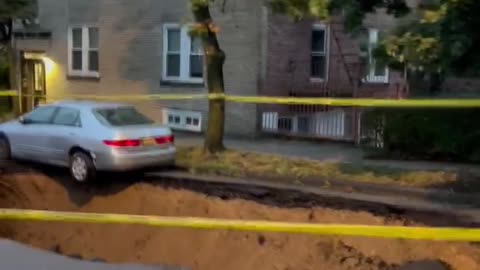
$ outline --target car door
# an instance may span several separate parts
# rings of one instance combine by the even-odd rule
[[[22,117],[21,124],[14,130],[9,139],[16,156],[18,158],[36,161],[42,161],[43,157],[46,131],[49,129],[54,114],[57,109],[55,106],[41,106],[26,115]]]
[[[80,111],[76,108],[64,107],[59,106],[53,118],[51,127],[47,133],[47,139],[45,145],[45,155],[48,159],[48,162],[54,164],[63,166],[68,165],[69,151],[72,147],[77,145],[77,142],[81,125]]]

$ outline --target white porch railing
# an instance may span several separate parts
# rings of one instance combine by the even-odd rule
[[[322,112],[314,114],[314,127],[315,125],[314,134],[326,138],[341,138],[345,137],[345,112],[340,109],[338,110],[334,110],[327,112]]]
[[[267,131],[277,131],[278,129],[278,113],[274,112],[264,112],[262,116],[262,130]]]
[[[262,116],[262,131],[273,133],[287,133],[293,135],[302,135],[312,137],[324,138],[338,140],[343,140],[347,138],[346,129],[346,124],[347,124],[345,111],[341,109],[338,109],[326,112],[319,112],[308,115],[292,115],[287,117],[281,116],[276,112],[264,112]]]

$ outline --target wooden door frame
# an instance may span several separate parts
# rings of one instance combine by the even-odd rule
[[[44,53],[38,52],[21,52],[20,71],[21,75],[20,77],[21,81],[20,86],[20,101],[22,113],[24,113],[35,108],[43,98],[37,97],[31,95],[45,95],[47,90],[46,87],[46,74],[44,61],[42,60],[41,55]],[[41,71],[35,70],[35,65],[39,65]],[[42,77],[41,79],[36,78],[38,75]],[[35,84],[40,81],[40,86]],[[27,53],[30,57],[26,58]],[[34,55],[36,57],[31,57],[30,55]],[[40,75],[36,73],[40,71]]]

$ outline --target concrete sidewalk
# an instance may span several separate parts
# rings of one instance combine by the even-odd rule
[[[99,262],[84,261],[62,256],[42,250],[40,250],[25,246],[18,243],[6,240],[0,240],[0,270],[38,270],[42,269],[55,270],[109,270],[184,270],[184,268],[179,268],[156,266],[145,266],[130,264],[110,264]]]
[[[467,203],[455,201],[454,197],[447,199],[436,191],[413,192],[408,189],[403,192],[388,192],[388,186],[384,186],[385,190],[378,190],[371,192],[366,191],[353,185],[353,190],[346,190],[342,187],[322,187],[321,185],[303,184],[294,184],[286,183],[264,179],[239,178],[216,176],[193,175],[187,172],[175,171],[160,172],[152,173],[149,176],[158,177],[165,180],[171,180],[176,183],[184,182],[197,183],[202,183],[201,187],[205,188],[205,184],[216,185],[223,188],[227,187],[240,190],[246,190],[263,198],[265,194],[279,194],[278,191],[284,191],[290,193],[290,200],[295,199],[294,192],[300,192],[302,199],[311,194],[317,198],[322,198],[325,202],[353,207],[360,205],[364,208],[366,207],[377,210],[383,207],[388,207],[392,209],[400,209],[403,211],[415,211],[425,213],[434,214],[454,220],[459,223],[465,224],[476,225],[480,224],[480,208],[476,205],[471,205]]]
[[[473,172],[480,173],[480,166],[441,162],[411,161],[375,160],[369,160],[364,158],[364,152],[359,148],[347,144],[323,142],[313,142],[263,138],[255,139],[244,139],[226,138],[225,141],[226,148],[244,151],[272,154],[290,157],[310,159],[331,162],[337,162],[352,163],[360,165],[373,166],[379,166],[404,169],[419,170],[442,170],[446,171],[459,170],[467,170]],[[201,146],[203,143],[203,136],[194,134],[178,133],[176,137],[177,144],[181,146]]]

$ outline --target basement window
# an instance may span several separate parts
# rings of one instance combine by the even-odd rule
[[[190,111],[184,110],[164,108],[163,111],[163,123],[167,125],[171,128],[176,130],[180,130],[196,132],[201,132],[202,128],[201,129],[202,119],[202,114],[199,112]]]

